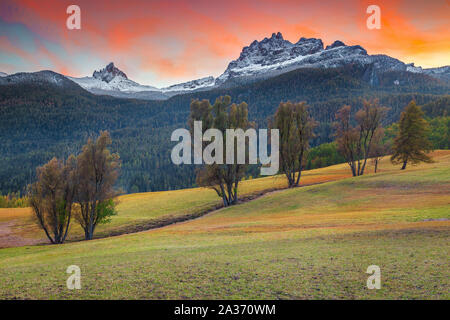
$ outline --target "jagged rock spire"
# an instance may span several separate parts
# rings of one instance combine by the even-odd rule
[[[111,62],[104,68],[98,71],[94,71],[93,76],[94,78],[99,79],[108,83],[112,80],[117,76],[121,77],[125,79],[129,79],[128,78],[125,73],[116,67],[115,67],[113,62]]]

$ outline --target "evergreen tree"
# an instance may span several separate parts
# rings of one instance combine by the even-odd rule
[[[420,107],[416,105],[415,101],[411,101],[402,113],[399,122],[399,132],[397,137],[395,138],[393,148],[393,154],[391,158],[392,163],[397,164],[401,163],[403,171],[406,167],[408,162],[415,164],[422,162],[430,163],[432,160],[427,154],[432,148],[431,142],[427,138],[429,129],[427,121],[424,118],[424,114]]]

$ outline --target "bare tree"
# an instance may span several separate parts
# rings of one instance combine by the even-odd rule
[[[336,140],[338,151],[343,155],[350,167],[352,172],[353,176],[357,176],[355,162],[357,158],[358,133],[356,128],[352,127],[350,123],[351,117],[351,106],[346,105],[339,109],[336,115],[337,122],[335,123],[336,135]]]
[[[390,151],[390,144],[387,142],[383,143],[384,132],[384,128],[378,128],[375,132],[374,136],[371,143],[370,152],[369,156],[371,159],[371,161],[374,166],[374,173],[377,173],[379,162],[383,156],[387,155]]]
[[[364,106],[356,113],[355,117],[356,127],[351,126],[351,106],[343,106],[336,114],[337,123],[335,123],[336,133],[336,141],[338,146],[338,150],[346,159],[351,169],[353,176],[363,175],[370,152],[372,141],[376,131],[381,125],[381,121],[389,108],[378,106],[378,100],[372,101],[364,101]]]
[[[79,206],[76,218],[85,232],[85,239],[90,241],[93,237],[96,225],[109,221],[110,217],[116,214],[114,198],[117,196],[114,186],[119,174],[120,163],[118,154],[111,154],[107,147],[111,144],[111,139],[108,131],[103,131],[95,142],[91,138],[83,148],[82,152],[77,159],[77,172],[78,184],[76,192],[76,201]]]
[[[72,211],[75,192],[76,179],[75,174],[76,161],[74,156],[70,156],[66,163],[55,158],[51,160],[43,166],[37,168],[37,181],[31,185],[29,197],[31,206],[37,220],[38,224],[44,231],[51,243],[56,244],[60,244],[64,242],[67,236],[71,220]]]

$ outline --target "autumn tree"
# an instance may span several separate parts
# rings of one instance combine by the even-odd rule
[[[76,218],[80,224],[84,231],[86,240],[92,240],[97,225],[108,222],[111,216],[116,214],[114,198],[117,196],[117,192],[114,188],[114,186],[119,174],[120,164],[119,155],[110,153],[108,147],[111,143],[111,139],[108,131],[102,131],[96,141],[89,139],[87,143],[83,148],[81,153],[77,158],[77,175],[78,183],[76,191],[76,200],[78,207]]]
[[[279,130],[280,142],[280,169],[286,176],[289,187],[295,187],[299,185],[302,170],[305,165],[310,139],[314,137],[313,131],[317,124],[309,115],[308,110],[309,106],[304,102],[297,103],[287,102],[281,102],[271,122],[271,127]]]
[[[221,137],[209,136],[211,142],[202,141],[202,150],[208,145],[214,147],[211,153],[217,161],[209,163],[205,163],[201,168],[197,169],[197,175],[196,180],[198,185],[213,189],[223,201],[224,206],[228,206],[237,203],[238,199],[238,187],[239,183],[244,176],[248,162],[242,163],[237,159],[238,155],[237,149],[239,142],[234,143],[236,139],[232,136],[228,137],[231,130],[239,130],[246,131],[254,125],[248,121],[248,115],[247,104],[243,102],[239,104],[231,103],[231,96],[224,96],[216,99],[212,106],[208,100],[192,100],[190,107],[190,115],[188,123],[191,133],[195,137],[195,123],[201,122],[201,135],[205,134],[210,129],[216,129],[221,132]],[[233,159],[223,159],[226,152],[226,146],[223,141],[232,141],[234,150],[233,155]],[[247,144],[247,139],[245,138],[240,143]],[[203,152],[194,150],[194,155],[199,152]],[[248,151],[245,156],[248,160]]]
[[[51,243],[56,244],[64,243],[67,236],[71,220],[76,184],[77,183],[75,174],[76,162],[75,157],[71,155],[66,162],[54,158],[41,167],[37,167],[37,181],[31,185],[29,193],[30,205],[39,225],[44,231]]]
[[[415,101],[411,101],[401,114],[399,124],[399,131],[397,136],[394,140],[393,147],[393,153],[391,160],[393,164],[402,164],[402,171],[406,168],[408,162],[412,164],[417,164],[421,162],[429,163],[434,161],[426,154],[432,150],[431,142],[428,139],[429,129],[427,121],[424,118],[424,114],[420,107],[416,105]]]
[[[376,130],[373,138],[371,144],[369,157],[371,158],[372,163],[374,166],[374,173],[377,173],[379,163],[382,157],[388,154],[390,150],[390,144],[386,141],[384,141],[384,128],[381,128],[381,127]]]
[[[379,106],[377,99],[372,101],[364,101],[363,108],[356,112],[354,121],[357,125],[352,127],[351,110],[351,106],[343,106],[336,114],[336,121],[335,125],[336,133],[336,141],[339,151],[345,158],[351,169],[353,176],[358,176],[363,175],[370,152],[374,136],[376,131],[381,125],[381,121],[389,108]]]

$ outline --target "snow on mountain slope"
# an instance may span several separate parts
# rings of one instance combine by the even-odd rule
[[[54,71],[45,70],[43,71],[28,73],[22,72],[13,74],[0,77],[0,85],[18,84],[29,83],[33,84],[35,83],[39,84],[44,83],[48,83],[55,86],[63,88],[79,88],[78,86],[64,76],[58,73],[52,72]]]
[[[116,76],[109,82],[104,81],[93,77],[85,77],[81,78],[67,77],[78,84],[82,87],[89,91],[97,89],[100,90],[106,90],[115,91],[130,92],[153,91],[160,91],[157,88],[150,86],[140,84],[128,79],[126,79],[120,76]]]
[[[426,74],[439,79],[443,80],[450,81],[450,66],[442,66],[444,67],[431,68],[423,69],[423,72]]]
[[[212,77],[207,77],[182,83],[159,89],[155,87],[147,85],[142,85],[129,79],[125,73],[114,66],[112,62],[104,68],[98,71],[94,71],[93,76],[80,78],[68,77],[71,80],[75,82],[83,88],[95,94],[107,94],[120,97],[147,99],[166,99],[173,95],[198,90],[206,89],[214,86],[215,79]]]
[[[220,85],[224,83],[228,80],[239,78],[251,78],[251,79],[271,77],[288,71],[300,68],[329,68],[338,67],[354,63],[362,65],[374,64],[375,68],[383,71],[390,70],[406,70],[406,65],[399,60],[383,55],[368,55],[365,49],[358,45],[352,46],[348,46],[338,40],[331,45],[324,48],[321,39],[309,38],[302,38],[295,44],[283,39],[282,33],[273,33],[271,38],[266,38],[259,42],[257,41],[252,42],[250,46],[244,47],[238,59],[231,62],[223,74],[216,79],[216,85]]]
[[[214,86],[215,81],[214,77],[210,76],[211,77],[207,77],[178,84],[174,85],[165,88],[159,89],[164,92],[183,91],[189,91],[208,88]]]
[[[300,68],[333,68],[353,64],[367,67],[366,79],[373,85],[377,85],[379,74],[388,71],[407,71],[415,73],[423,73],[444,80],[450,80],[450,72],[449,67],[426,69],[402,62],[386,55],[369,55],[365,49],[358,45],[348,46],[338,40],[325,48],[321,39],[303,37],[295,43],[285,40],[280,32],[260,41],[254,41],[248,46],[244,47],[238,59],[231,61],[223,74],[216,78],[212,77],[207,77],[182,83],[159,89],[152,86],[142,85],[131,80],[120,70],[111,63],[101,70],[94,72],[92,77],[78,78],[70,78],[88,91],[97,94],[108,94],[116,96],[149,99],[166,99],[174,95],[220,87],[234,86],[256,80],[268,78]]]
[[[108,83],[112,81],[113,79],[117,77],[122,78],[125,80],[129,79],[128,78],[125,73],[120,70],[113,65],[115,64],[111,62],[111,63],[106,66],[105,68],[98,71],[94,71],[93,76],[93,78],[95,78],[103,81]]]
[[[113,63],[110,63],[103,69],[94,72],[92,77],[85,77],[81,78],[67,77],[78,84],[85,89],[89,91],[94,91],[98,90],[107,91],[116,91],[132,93],[134,92],[151,91],[161,91],[153,86],[142,85],[138,83],[128,79],[125,73],[115,67]]]
[[[165,99],[178,94],[207,90],[218,87],[231,87],[236,86],[260,79],[267,79],[300,68],[333,68],[353,64],[365,67],[364,79],[374,86],[378,84],[380,74],[389,71],[404,71],[414,73],[421,73],[445,81],[450,81],[450,66],[426,69],[402,62],[386,55],[369,55],[365,49],[358,45],[348,46],[338,40],[325,48],[321,39],[301,37],[298,42],[294,43],[284,39],[280,32],[260,41],[253,41],[250,45],[243,48],[238,59],[231,61],[223,74],[216,78],[211,76],[178,84],[163,88],[158,88],[148,85],[143,85],[129,79],[126,74],[111,63],[104,68],[93,72],[92,76],[82,78],[66,77],[93,94],[111,95],[117,97],[154,100]],[[24,77],[36,81],[40,78],[46,81],[56,81],[54,75],[48,73],[18,74],[11,76],[0,72],[0,80],[19,81]]]

